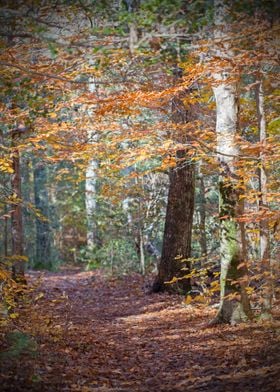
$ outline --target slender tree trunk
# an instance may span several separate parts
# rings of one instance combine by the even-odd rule
[[[134,20],[133,19],[133,14],[137,9],[141,3],[137,0],[128,0],[130,1],[125,1],[125,2],[127,6],[127,10],[130,14],[131,16],[131,20],[129,24],[128,23],[129,31],[129,46],[130,54],[133,55],[135,51],[135,45],[137,44],[138,40],[138,35],[137,26]]]
[[[207,249],[206,228],[206,206],[205,187],[203,175],[200,170],[200,167],[199,169],[198,175],[199,195],[199,204],[198,208],[199,216],[199,240],[201,251],[201,258],[204,263],[207,261]]]
[[[86,170],[85,191],[86,216],[87,218],[87,245],[89,249],[93,249],[97,242],[97,235],[96,214],[97,200],[96,202],[97,188],[97,177],[98,161],[95,159],[90,159]],[[89,143],[93,143],[98,140],[98,134],[93,130],[89,130],[88,133]],[[89,92],[98,94],[98,90],[94,78],[91,78],[89,86]],[[90,112],[89,115],[93,115]]]
[[[144,241],[143,230],[141,227],[139,230],[139,242],[140,260],[140,270],[142,275],[146,274],[145,273],[145,258],[144,245]]]
[[[273,292],[271,275],[270,254],[270,247],[269,228],[267,220],[263,219],[260,223],[260,254],[261,268],[263,276],[262,310],[261,317],[263,319],[271,319],[272,295]],[[266,126],[264,104],[264,99],[263,84],[261,80],[256,89],[256,100],[258,117],[259,137],[262,147],[265,147],[266,139]],[[259,183],[259,209],[264,211],[268,208],[267,203],[267,175],[265,167],[265,157],[262,151],[260,154]]]
[[[132,21],[129,25],[129,47],[131,55],[133,55],[135,50],[135,45],[137,44],[138,40],[138,36],[136,24],[133,22]]]
[[[8,255],[8,216],[5,216],[4,218],[4,250],[4,256],[7,257]],[[8,211],[7,208],[7,207],[5,204],[4,210],[4,214],[6,215]]]
[[[133,224],[133,220],[132,215],[130,211],[130,203],[132,200],[129,196],[122,201],[122,206],[123,210],[126,215],[127,218],[128,232],[132,232]]]
[[[216,101],[216,110],[217,114],[216,125],[218,157],[221,167],[221,175],[219,181],[220,237],[221,278],[220,276],[221,294],[220,305],[218,313],[213,323],[230,323],[234,324],[246,320],[250,317],[250,307],[248,297],[245,288],[244,280],[246,273],[243,244],[244,244],[243,232],[237,219],[243,212],[243,203],[240,203],[239,192],[236,187],[238,180],[236,173],[236,165],[239,153],[239,148],[236,141],[238,118],[238,106],[237,93],[235,84],[227,82],[231,70],[227,69],[213,75],[216,81],[213,89]],[[215,0],[215,10],[216,36],[221,39],[226,29],[228,12],[223,0]],[[219,56],[230,55],[230,49],[226,53],[219,51]],[[223,47],[223,52],[227,49]]]
[[[97,173],[96,173],[98,166],[97,160],[91,159],[86,170],[86,177],[85,188],[86,192],[85,199],[86,206],[87,224],[87,246],[92,249],[96,244],[97,237],[96,214],[96,195],[97,177]]]
[[[36,218],[36,264],[42,267],[50,268],[52,264],[51,255],[51,230],[49,220],[49,197],[47,189],[47,169],[44,163],[34,160],[34,190],[35,206],[39,211],[42,216],[41,218]]]
[[[23,246],[23,234],[22,211],[22,202],[21,185],[20,162],[20,156],[18,148],[15,146],[17,145],[18,133],[13,130],[12,137],[13,156],[12,160],[13,172],[11,181],[11,185],[14,197],[16,198],[13,208],[11,216],[12,245],[12,255],[15,259],[12,268],[12,278],[20,283],[25,283],[24,270],[24,260],[23,255],[24,251]]]

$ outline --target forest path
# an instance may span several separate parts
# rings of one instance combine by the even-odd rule
[[[33,302],[22,309],[17,328],[33,337],[37,345],[37,355],[33,358],[25,356],[5,372],[6,378],[3,382],[4,391],[80,391],[84,392],[97,391],[141,392],[212,391],[277,391],[280,368],[279,363],[279,327],[266,327],[253,324],[233,327],[223,326],[208,328],[207,323],[213,315],[214,310],[201,306],[183,306],[181,297],[164,294],[149,295],[143,288],[145,279],[138,275],[118,279],[106,278],[101,271],[83,272],[73,269],[55,273],[44,273],[33,295]],[[32,273],[28,278],[35,283],[38,278],[38,273]]]

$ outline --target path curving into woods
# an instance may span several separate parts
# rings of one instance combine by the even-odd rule
[[[148,294],[145,288],[144,278],[136,275],[119,279],[107,279],[101,271],[83,272],[76,269],[71,269],[56,273],[44,273],[39,282],[37,273],[32,273],[28,280],[38,285],[32,295],[34,301],[25,304],[19,311],[21,316],[15,322],[15,329],[29,336],[35,343],[36,349],[33,355],[24,351],[18,358],[6,358],[1,369],[1,383],[3,391],[80,391],[84,392],[97,391],[141,392],[212,391],[249,391],[268,392],[280,390],[278,378],[280,371],[280,322],[275,321],[273,325],[267,326],[255,324],[232,327],[228,326],[206,327],[215,310],[201,306],[182,306],[182,298],[166,294]]]

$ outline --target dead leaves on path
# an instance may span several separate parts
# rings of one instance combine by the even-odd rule
[[[33,294],[33,301],[25,304],[24,308],[19,310],[21,316],[13,322],[13,327],[30,337],[36,344],[36,355],[29,355],[28,350],[12,358],[6,360],[1,369],[4,390],[65,391],[127,391],[132,392],[175,391],[231,391],[236,390],[269,392],[276,389],[280,369],[279,364],[280,323],[276,321],[269,325],[246,324],[234,327],[227,326],[207,327],[207,323],[216,311],[202,304],[184,306],[180,297],[167,294],[147,295],[143,289],[144,283],[142,276],[135,275],[118,279],[108,279],[100,271],[86,272],[71,270],[56,274],[46,273]],[[34,282],[37,278],[34,273],[29,279]]]

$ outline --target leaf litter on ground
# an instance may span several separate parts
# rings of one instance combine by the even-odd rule
[[[97,391],[158,392],[203,391],[207,392],[248,391],[270,392],[279,390],[280,358],[280,317],[279,306],[275,308],[274,321],[269,323],[251,323],[234,326],[223,325],[212,327],[207,325],[216,312],[215,308],[201,304],[182,304],[182,297],[168,294],[148,294],[145,288],[145,278],[137,274],[120,278],[109,277],[99,270],[85,272],[73,268],[56,273],[45,272],[38,282],[39,272],[33,272],[28,275],[29,284],[34,283],[35,289],[28,300],[17,310],[19,316],[6,326],[0,336],[3,344],[0,369],[2,391],[76,391],[84,392]]]

